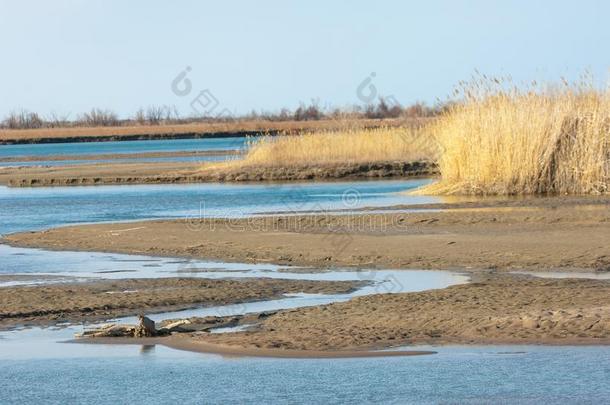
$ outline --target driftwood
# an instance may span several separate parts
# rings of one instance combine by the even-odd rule
[[[155,322],[149,318],[143,315],[139,315],[139,323],[136,327],[134,333],[134,337],[149,337],[156,336],[157,332],[156,331]]]

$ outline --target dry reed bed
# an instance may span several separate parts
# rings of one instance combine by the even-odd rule
[[[570,84],[566,82],[561,86],[546,86],[534,84],[526,89],[512,88],[504,91],[505,82],[486,80],[464,88],[464,102],[455,104],[437,120],[425,128],[438,144],[441,151],[438,163],[443,179],[419,192],[423,194],[467,194],[500,195],[531,194],[599,194],[608,192],[610,172],[610,90],[598,90],[588,82]]]
[[[297,136],[268,137],[253,141],[245,158],[211,166],[207,170],[234,170],[397,161],[402,162],[437,162],[441,173],[441,181],[418,191],[419,194],[470,194],[493,195],[542,194],[600,194],[608,192],[610,175],[610,89],[600,90],[585,81],[575,84],[565,83],[561,86],[546,86],[534,84],[524,89],[508,87],[506,82],[486,78],[463,86],[463,96],[436,119],[420,126],[361,129],[316,133],[307,132]]]
[[[384,127],[372,129],[353,129],[342,131],[307,132],[296,136],[288,135],[253,139],[249,145],[247,155],[242,159],[229,161],[209,166],[210,170],[287,167],[316,166],[323,166],[327,165],[384,162],[431,162],[437,158],[436,146],[427,139],[425,134],[415,127],[401,127],[395,128]]]

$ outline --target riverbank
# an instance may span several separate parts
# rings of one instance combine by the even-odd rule
[[[199,257],[237,262],[267,262],[327,268],[335,266],[404,269],[492,269],[500,271],[528,270],[533,271],[610,271],[610,220],[609,199],[605,197],[567,197],[511,200],[483,200],[467,202],[445,203],[440,211],[437,205],[420,205],[418,210],[343,213],[339,215],[324,213],[305,215],[277,214],[241,219],[198,219],[148,221],[126,224],[100,224],[64,227],[45,231],[6,235],[3,242],[17,246],[64,250],[99,251],[177,257]]]
[[[132,184],[166,184],[211,182],[282,181],[354,179],[399,178],[428,176],[437,174],[436,165],[424,162],[389,162],[338,164],[286,167],[254,167],[217,170],[216,169],[206,170],[206,162],[155,162],[151,163],[139,163],[85,164],[48,167],[44,166],[30,167],[0,167],[0,184],[12,187],[32,187]]]
[[[54,325],[67,322],[72,323],[94,322],[144,313],[148,314],[180,310],[198,307],[223,305],[273,299],[291,293],[310,293],[333,294],[347,293],[358,287],[363,286],[363,282],[339,281],[315,281],[260,278],[243,279],[160,278],[162,279],[140,279],[106,280],[27,286],[0,287],[0,329],[7,329],[17,326],[35,326]]]

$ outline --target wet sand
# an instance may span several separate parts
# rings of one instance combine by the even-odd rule
[[[173,311],[198,307],[250,302],[278,298],[287,293],[346,293],[363,284],[358,282],[326,282],[295,280],[267,279],[225,279],[213,280],[193,278],[163,278],[159,279],[141,279],[109,280],[29,286],[0,287],[0,329],[5,329],[20,325],[52,325],[65,322],[71,323],[100,321],[118,317]]]
[[[160,338],[156,343],[187,350],[242,355],[282,357],[350,357],[370,354],[374,350],[414,345],[471,344],[539,344],[562,345],[610,345],[610,281],[578,279],[541,279],[530,276],[487,272],[473,275],[472,283],[420,292],[368,295],[343,302],[317,306],[249,314],[244,316],[212,317],[167,320],[160,325],[181,325],[173,330],[170,338]],[[139,339],[90,337],[77,340],[84,343],[138,343]],[[227,326],[248,327],[241,331],[209,333],[212,329]]]
[[[154,255],[169,257],[196,257],[237,262],[269,262],[326,268],[338,266],[374,268],[497,270],[566,271],[610,271],[610,214],[607,197],[594,198],[526,199],[511,207],[499,206],[494,208],[491,202],[483,200],[481,209],[474,202],[466,207],[457,202],[454,210],[447,204],[444,211],[341,215],[276,215],[243,219],[195,219],[150,221],[126,224],[102,224],[64,227],[47,231],[5,235],[4,242],[16,246],[68,250],[97,251]]]
[[[529,276],[500,274],[479,274],[474,277],[473,283],[453,286],[443,289],[401,294],[380,294],[355,298],[347,302],[281,311],[264,318],[250,331],[217,334],[191,335],[192,341],[257,349],[317,350],[332,350],[373,349],[418,344],[557,344],[561,345],[584,344],[610,344],[610,281],[572,279],[540,279]]]
[[[74,343],[97,344],[108,344],[163,345],[175,349],[203,353],[216,354],[227,357],[259,357],[282,358],[352,358],[409,356],[426,355],[435,354],[435,351],[413,350],[376,351],[366,350],[300,350],[270,349],[234,346],[207,343],[199,341],[183,336],[169,336],[171,337],[149,338],[100,338],[78,339],[69,342]]]

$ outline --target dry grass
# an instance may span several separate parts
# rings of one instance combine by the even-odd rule
[[[371,129],[351,129],[338,131],[309,132],[298,135],[288,135],[270,136],[253,139],[246,156],[242,159],[216,164],[211,167],[217,169],[223,168],[230,169],[253,167],[297,167],[301,166],[380,162],[395,161],[405,162],[418,161],[431,161],[436,158],[435,146],[427,140],[422,132],[415,127],[403,127],[395,128],[383,127]]]
[[[442,176],[441,181],[420,190],[418,194],[491,194],[502,195],[525,194],[595,194],[608,192],[610,171],[610,91],[597,89],[588,81],[551,87],[534,84],[523,90],[513,87],[506,91],[506,83],[498,80],[483,80],[464,88],[465,102],[453,106],[425,129],[439,144],[442,152],[438,162]]]
[[[224,122],[210,122],[164,125],[141,125],[106,127],[80,127],[58,128],[22,129],[0,129],[0,143],[6,142],[33,141],[41,139],[66,139],[66,141],[79,140],[85,138],[106,138],[119,141],[122,137],[139,136],[172,135],[176,136],[193,134],[202,135],[224,133],[253,132],[271,132],[284,131],[290,133],[305,131],[315,131],[336,130],[346,128],[361,128],[385,126],[415,126],[433,118],[405,118],[403,119],[387,119],[383,120],[361,119],[338,120],[334,119],[314,121],[281,121],[275,122],[260,120]]]

